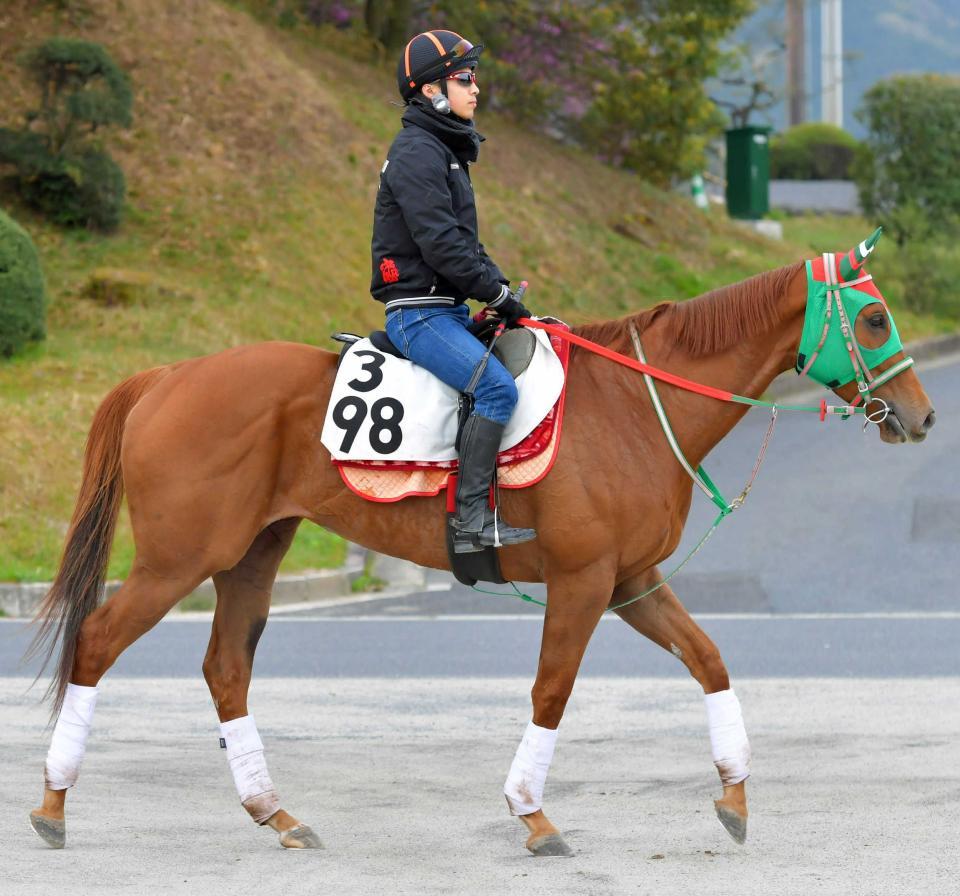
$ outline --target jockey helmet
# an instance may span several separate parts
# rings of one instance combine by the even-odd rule
[[[423,85],[439,80],[444,72],[476,67],[484,45],[474,45],[454,31],[436,29],[418,34],[408,42],[398,62],[397,73],[398,88],[404,102],[409,102]]]

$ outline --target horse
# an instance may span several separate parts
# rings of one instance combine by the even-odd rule
[[[97,410],[86,443],[82,482],[57,576],[38,612],[37,649],[59,653],[49,691],[57,721],[47,759],[42,805],[30,814],[34,829],[53,848],[65,845],[65,791],[77,781],[99,681],[118,656],[204,580],[212,576],[217,595],[211,635],[202,668],[218,716],[240,799],[255,822],[275,830],[285,848],[321,847],[314,829],[284,809],[265,765],[263,745],[247,709],[255,648],[266,623],[276,571],[301,521],[308,520],[367,548],[437,569],[448,569],[443,497],[410,499],[387,505],[366,502],[346,487],[319,439],[337,366],[337,355],[307,344],[266,341],[138,372],[111,390]],[[559,725],[589,639],[602,615],[611,606],[629,626],[681,660],[706,697],[711,745],[722,788],[714,810],[735,841],[746,838],[749,745],[728,672],[718,648],[692,618],[668,583],[638,602],[622,603],[663,580],[659,566],[679,545],[694,487],[668,446],[641,375],[575,345],[569,358],[562,440],[551,472],[535,486],[502,494],[503,513],[516,525],[537,529],[537,540],[498,551],[505,579],[546,584],[547,597],[538,667],[531,693],[532,719],[518,749],[504,790],[509,810],[526,826],[526,847],[536,855],[568,855],[571,848],[543,811],[542,795]],[[695,381],[758,399],[777,375],[795,366],[806,316],[808,263],[798,262],[682,302],[665,302],[626,317],[573,328],[573,333],[627,357],[635,352],[631,333],[640,334],[649,363]],[[749,409],[667,385],[660,396],[680,448],[694,468]],[[934,410],[914,370],[907,368],[866,395],[888,411],[874,419],[884,442],[922,442],[935,420]],[[111,542],[122,494],[126,493],[136,554],[121,588],[101,603]],[[860,346],[871,350],[888,342],[896,327],[878,291],[848,323]],[[906,364],[900,349],[867,373],[874,376]],[[859,390],[852,379],[833,389],[849,405]]]

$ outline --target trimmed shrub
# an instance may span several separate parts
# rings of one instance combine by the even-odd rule
[[[855,138],[840,127],[822,122],[811,122],[794,126],[771,139],[770,156],[770,177],[778,179],[817,180],[849,179],[859,144]]]
[[[59,225],[66,227],[82,226],[105,231],[115,230],[119,226],[126,190],[124,173],[107,153],[88,147],[75,155],[65,155],[43,159],[37,175],[20,179],[20,191],[25,200]]]
[[[58,153],[83,139],[85,133],[92,133],[102,126],[113,124],[128,126],[132,123],[131,111],[133,98],[128,77],[116,64],[101,45],[79,39],[55,37],[21,55],[19,61],[36,83],[41,92],[41,107],[37,114],[42,122],[52,151]]]
[[[22,348],[28,341],[45,339],[45,286],[38,255],[30,236],[12,219],[0,209],[0,356],[7,357]]]
[[[855,175],[865,213],[889,229],[901,245],[911,238],[920,238],[937,231],[956,231],[960,214],[960,156],[956,148],[956,135],[960,127],[960,78],[935,75],[897,76],[878,82],[865,95],[857,116],[867,127],[868,135],[856,166]]]

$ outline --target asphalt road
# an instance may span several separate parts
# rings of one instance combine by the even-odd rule
[[[256,656],[255,675],[299,678],[380,677],[506,677],[535,675],[542,627],[536,617],[462,618],[457,619],[276,617],[269,622]],[[732,677],[916,677],[959,673],[960,614],[948,617],[874,617],[850,616],[811,618],[742,616],[701,618],[700,623],[718,645]],[[209,632],[208,620],[164,622],[127,651],[107,676],[198,679]],[[672,656],[641,637],[615,617],[599,625],[582,664],[581,676],[686,677],[686,669]],[[24,677],[35,675],[36,665],[20,666],[20,659],[29,637],[24,623],[0,624],[0,676]]]

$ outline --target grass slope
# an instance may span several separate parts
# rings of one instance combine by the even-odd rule
[[[369,298],[369,230],[379,168],[398,123],[389,66],[370,66],[335,51],[335,37],[310,30],[280,32],[233,5],[201,0],[87,0],[84,13],[61,13],[51,4],[9,0],[0,12],[0,82],[5,86],[1,124],[13,125],[36,99],[13,60],[17,52],[57,33],[100,41],[131,75],[136,97],[134,125],[106,141],[128,177],[129,209],[121,232],[111,237],[57,231],[3,195],[0,201],[32,233],[41,254],[50,291],[49,340],[0,368],[0,580],[43,580],[54,573],[78,485],[84,440],[96,405],[113,384],[141,368],[267,338],[324,343],[333,329],[368,330],[382,320],[382,308]],[[726,221],[721,214],[702,215],[683,197],[669,195],[500,120],[481,115],[480,128],[489,138],[474,174],[486,246],[509,276],[531,280],[530,307],[576,322],[625,314],[663,298],[684,298],[809,255],[816,228],[778,245]],[[143,304],[107,308],[80,296],[92,270],[105,266],[143,272],[157,284]],[[338,539],[305,524],[283,568],[320,567],[338,562],[344,549]],[[846,248],[869,232],[865,222],[847,219],[814,248]],[[111,576],[124,576],[132,557],[132,542],[124,514],[110,567]],[[937,322],[901,315],[897,319],[907,337],[935,329]]]

